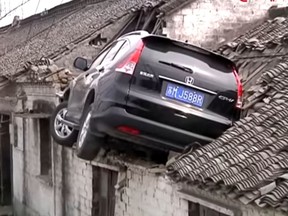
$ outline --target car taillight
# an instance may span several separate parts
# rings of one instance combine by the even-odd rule
[[[235,67],[233,67],[233,73],[236,79],[237,85],[237,100],[236,107],[238,108],[242,108],[243,91],[243,87],[239,76],[237,71]]]
[[[144,43],[141,41],[140,41],[135,51],[127,57],[124,61],[119,64],[115,70],[115,71],[124,73],[132,75],[134,72],[136,66],[140,58],[141,54],[142,51],[144,47]]]
[[[133,135],[135,135],[135,136],[140,134],[140,131],[138,129],[127,126],[121,126],[117,127],[117,130],[121,131],[121,132]]]

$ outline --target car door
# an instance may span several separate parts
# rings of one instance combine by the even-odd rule
[[[100,73],[98,69],[102,67],[106,67],[113,59],[124,43],[125,41],[121,40],[113,43],[102,51],[99,55],[91,65],[91,67],[80,75],[74,80],[75,84],[71,90],[69,99],[68,104],[68,108],[67,119],[72,121],[78,123],[80,120],[87,96],[89,92],[91,83],[99,76],[101,72]]]

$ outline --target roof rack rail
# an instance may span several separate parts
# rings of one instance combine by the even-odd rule
[[[145,36],[149,35],[149,32],[142,30],[138,30],[140,31],[133,31],[125,34],[120,37],[120,38],[132,35],[136,35]]]

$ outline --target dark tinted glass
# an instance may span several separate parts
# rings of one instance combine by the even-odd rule
[[[168,41],[147,41],[145,48],[145,52],[149,52],[149,56],[155,61],[163,61],[171,63],[176,63],[176,64],[188,67],[197,67],[198,69],[202,69],[212,71],[210,70],[215,70],[226,73],[232,73],[232,65],[230,65],[215,56],[211,56],[198,52],[189,49],[188,46],[185,49],[185,45],[180,43]]]

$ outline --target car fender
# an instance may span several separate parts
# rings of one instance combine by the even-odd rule
[[[89,100],[95,101],[97,96],[96,96],[98,91],[98,87],[99,79],[101,76],[101,74],[94,79],[93,80],[90,84],[86,94],[85,97],[85,102],[83,108],[83,112],[84,110],[87,106],[88,105],[90,105],[90,101]],[[89,98],[89,96],[92,90],[93,92],[94,90],[94,97],[93,99]]]
[[[68,91],[69,93],[71,86],[70,88],[70,83],[65,89],[56,93],[56,96],[61,99],[63,100],[65,96],[67,93]]]

